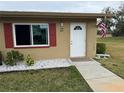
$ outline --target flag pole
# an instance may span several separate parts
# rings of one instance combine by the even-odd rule
[[[106,32],[104,35],[104,37],[106,37],[107,31],[107,27],[108,29],[107,24],[107,14],[106,12],[104,18],[105,22]]]

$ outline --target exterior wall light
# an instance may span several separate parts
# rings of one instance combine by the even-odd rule
[[[63,32],[64,30],[64,24],[62,23],[60,23],[60,32]]]
[[[63,27],[65,25],[62,23],[60,23],[60,26]]]

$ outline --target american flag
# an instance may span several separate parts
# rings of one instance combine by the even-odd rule
[[[103,22],[101,22],[98,26],[100,31],[101,37],[102,35],[102,38],[106,37],[107,31],[107,27],[105,23]]]

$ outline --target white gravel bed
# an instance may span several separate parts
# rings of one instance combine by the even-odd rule
[[[0,72],[5,72],[16,71],[31,70],[43,69],[52,68],[53,68],[68,67],[72,65],[70,61],[67,59],[51,59],[47,60],[40,60],[35,62],[33,66],[28,66],[23,62],[18,62],[17,65],[12,66],[8,66],[4,64],[0,66]]]

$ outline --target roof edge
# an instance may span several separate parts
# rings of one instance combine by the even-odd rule
[[[113,15],[111,14],[107,14],[107,15],[104,13],[76,13],[68,12],[70,13],[66,12],[39,12],[35,11],[37,12],[31,11],[0,11],[0,17],[8,17],[6,16],[10,17],[19,16],[17,17],[21,16],[19,17],[24,16],[26,17],[31,16],[51,16],[56,17],[54,16],[65,17],[96,17],[94,18],[107,16],[109,17]]]

